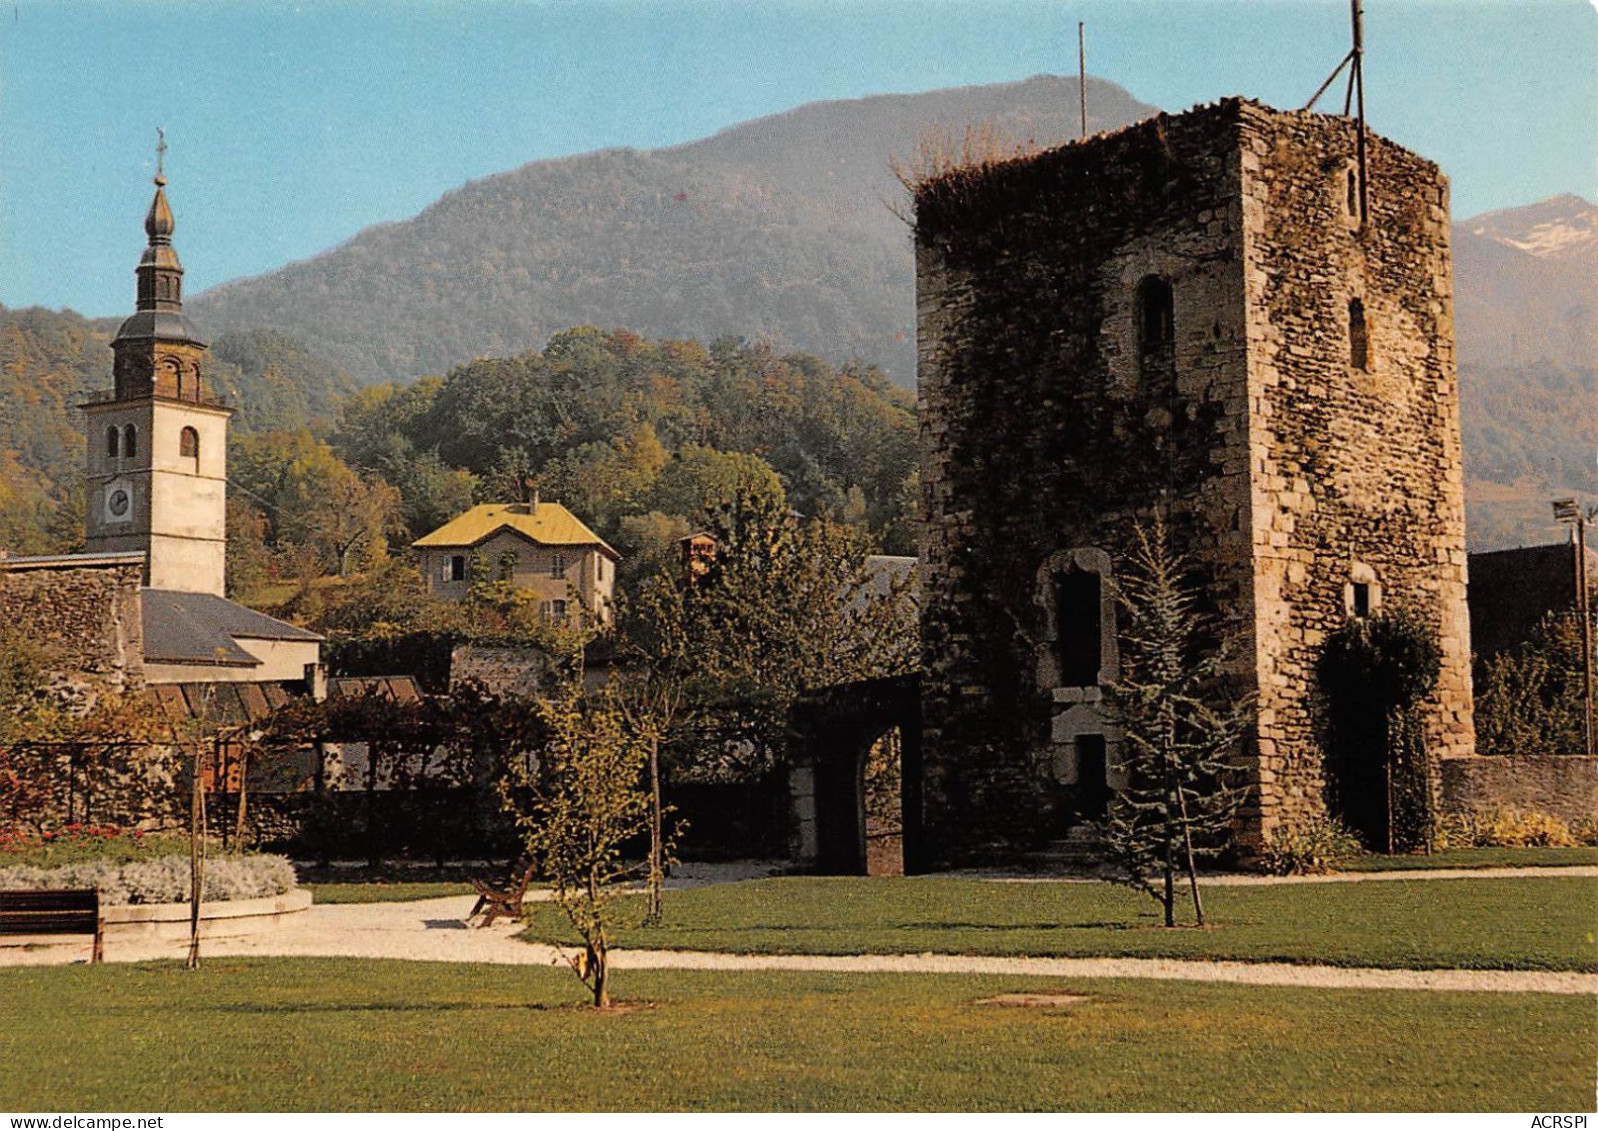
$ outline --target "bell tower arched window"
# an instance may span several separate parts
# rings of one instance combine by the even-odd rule
[[[185,426],[180,433],[180,457],[195,459],[197,464],[200,448],[200,439],[197,430],[190,426]]]
[[[106,433],[106,457],[111,458],[118,458],[120,454],[120,430],[114,425],[107,428]]]
[[[134,458],[138,455],[137,434],[136,426],[131,423],[124,426],[123,433],[122,454],[124,458]]]

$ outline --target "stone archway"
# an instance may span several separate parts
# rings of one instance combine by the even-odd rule
[[[908,675],[833,686],[800,697],[790,715],[790,791],[794,824],[794,859],[822,873],[856,875],[913,873],[925,868],[921,831],[920,676]]]

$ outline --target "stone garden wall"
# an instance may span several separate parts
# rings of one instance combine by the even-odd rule
[[[1598,758],[1574,755],[1547,756],[1493,756],[1446,758],[1440,761],[1440,801],[1443,814],[1485,813],[1509,809],[1555,816],[1572,825],[1598,819]]]

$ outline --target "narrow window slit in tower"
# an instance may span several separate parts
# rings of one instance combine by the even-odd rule
[[[1356,298],[1351,300],[1348,305],[1350,356],[1350,365],[1357,370],[1364,371],[1368,369],[1369,361],[1369,344],[1365,310],[1362,300]]]

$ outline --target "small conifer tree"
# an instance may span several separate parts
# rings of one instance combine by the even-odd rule
[[[1206,922],[1197,880],[1197,857],[1222,851],[1247,788],[1233,786],[1230,757],[1247,730],[1245,705],[1228,695],[1220,671],[1223,654],[1209,643],[1210,635],[1182,556],[1171,550],[1163,521],[1157,518],[1152,531],[1137,527],[1134,547],[1117,587],[1122,616],[1119,677],[1109,690],[1109,709],[1121,732],[1121,759],[1128,783],[1110,803],[1108,814],[1097,830],[1112,880],[1145,892],[1162,905],[1166,927],[1175,926],[1176,878],[1180,871],[1187,875],[1198,926]]]

